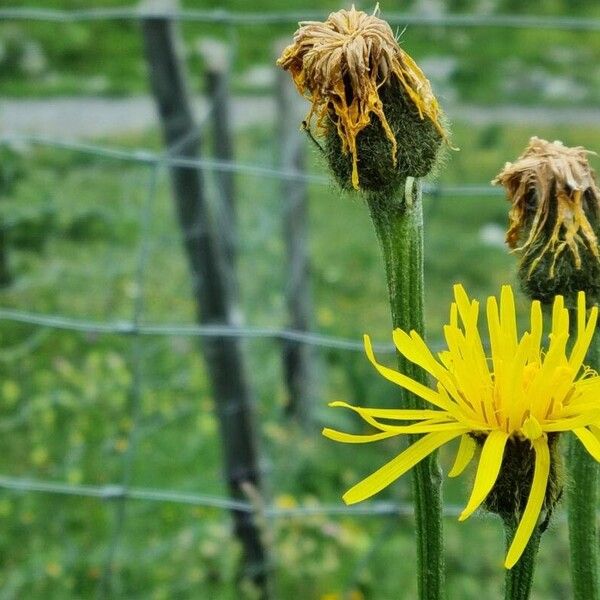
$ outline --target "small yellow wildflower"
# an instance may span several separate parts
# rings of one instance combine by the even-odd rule
[[[595,330],[598,313],[597,307],[592,308],[587,319],[584,292],[578,294],[576,337],[571,350],[567,352],[569,333],[569,315],[562,296],[557,296],[553,305],[552,328],[547,349],[542,348],[543,329],[541,303],[535,300],[531,305],[531,328],[518,338],[513,293],[510,286],[503,286],[499,304],[494,296],[487,299],[487,318],[491,348],[491,359],[486,356],[478,328],[479,302],[470,300],[461,285],[455,285],[455,302],[451,304],[450,323],[443,328],[448,349],[434,356],[418,333],[395,330],[392,335],[398,351],[438,380],[435,390],[376,362],[369,337],[365,335],[365,349],[369,359],[381,375],[431,404],[432,409],[379,409],[355,407],[342,402],[334,402],[330,406],[342,406],[353,410],[378,431],[364,435],[349,434],[325,428],[324,435],[338,442],[365,443],[403,434],[426,434],[387,464],[346,492],[343,498],[348,505],[362,501],[376,494],[441,446],[460,436],[460,443],[454,465],[448,475],[454,477],[463,472],[481,444],[481,454],[470,499],[459,520],[468,518],[490,495],[499,477],[505,456],[518,444],[528,443],[532,455],[533,475],[524,509],[519,508],[520,522],[505,560],[505,568],[511,568],[521,556],[544,508],[552,467],[548,438],[564,431],[572,431],[596,460],[600,461],[600,377],[582,364]],[[415,422],[411,424],[391,424],[395,421]]]
[[[311,99],[311,108],[304,123],[309,126],[313,115],[317,115],[317,127],[323,129],[326,119],[333,118],[344,150],[352,155],[352,185],[359,189],[357,135],[371,123],[371,113],[378,118],[390,143],[394,165],[396,161],[397,141],[385,115],[379,89],[393,77],[399,82],[421,118],[431,120],[443,138],[448,136],[440,121],[441,112],[428,80],[413,59],[401,49],[389,24],[377,16],[378,7],[371,16],[353,7],[349,10],[342,10],[330,14],[325,22],[308,21],[301,23],[294,36],[294,42],[285,49],[277,62],[282,68],[289,71],[299,92]]]

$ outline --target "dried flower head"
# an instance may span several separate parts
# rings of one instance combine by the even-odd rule
[[[358,190],[359,183],[357,137],[371,122],[371,114],[375,115],[381,124],[385,136],[391,145],[391,157],[395,167],[397,159],[397,139],[386,117],[380,91],[382,86],[395,80],[415,107],[421,120],[429,119],[443,139],[447,135],[440,121],[440,110],[428,80],[410,56],[400,48],[388,23],[376,16],[378,8],[372,16],[353,8],[331,13],[325,22],[303,21],[294,36],[294,42],[285,49],[277,64],[290,72],[299,92],[311,99],[311,106],[304,125],[309,128],[313,115],[317,116],[317,129],[324,133],[327,120],[332,118],[344,152],[351,155],[352,161],[351,183]]]
[[[571,261],[577,271],[582,268],[582,250],[596,262],[600,262],[597,237],[589,218],[597,219],[600,211],[600,190],[586,156],[591,153],[582,147],[568,147],[557,141],[551,142],[532,136],[525,151],[516,162],[507,164],[491,183],[505,186],[512,205],[509,215],[510,224],[506,240],[511,248],[520,250],[528,264],[528,277],[534,272],[547,253],[552,257],[547,274],[550,279],[555,278],[557,261],[567,249],[571,254]]]
[[[519,559],[542,516],[547,521],[560,495],[559,456],[556,443],[560,432],[572,432],[595,459],[600,462],[600,376],[583,364],[596,327],[599,308],[593,307],[587,316],[585,293],[578,293],[573,342],[568,349],[570,315],[561,296],[557,296],[553,305],[551,328],[548,344],[544,344],[542,308],[538,300],[531,302],[530,330],[518,335],[513,293],[510,286],[503,286],[499,303],[495,297],[488,297],[486,309],[491,351],[486,354],[479,330],[479,303],[469,299],[462,285],[455,285],[449,323],[443,328],[448,350],[434,355],[417,332],[393,331],[393,339],[399,353],[426,371],[436,382],[432,388],[377,362],[369,338],[365,335],[365,347],[368,358],[383,377],[424,400],[429,407],[421,409],[363,408],[336,401],[330,405],[354,410],[373,429],[373,433],[351,434],[327,428],[322,432],[329,438],[341,442],[361,444],[409,434],[426,434],[386,464],[347,491],[343,497],[349,505],[368,499],[389,485],[438,448],[456,438],[460,441],[454,465],[449,473],[450,478],[460,475],[480,449],[479,461],[470,498],[459,520],[467,519],[481,504],[504,519],[519,523],[505,560],[505,568],[512,568]]]

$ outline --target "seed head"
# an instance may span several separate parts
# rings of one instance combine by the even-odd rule
[[[277,64],[289,71],[300,93],[307,96],[312,103],[304,125],[309,128],[314,115],[317,120],[317,131],[325,135],[331,122],[341,143],[342,153],[351,155],[351,184],[356,190],[359,186],[359,152],[357,146],[357,136],[370,125],[372,113],[377,118],[389,143],[393,167],[397,165],[398,139],[387,118],[380,91],[387,84],[396,83],[418,113],[419,119],[433,124],[439,138],[446,138],[446,133],[440,122],[441,112],[428,80],[412,58],[401,49],[388,23],[377,17],[377,9],[372,16],[353,8],[331,13],[325,22],[303,21],[294,36],[294,42],[285,49]]]
[[[546,302],[559,293],[569,296],[570,291],[585,290],[592,301],[596,297],[600,270],[600,256],[597,237],[600,213],[600,190],[588,161],[589,151],[582,147],[566,147],[560,141],[550,142],[533,136],[525,151],[515,163],[508,163],[491,183],[504,185],[512,205],[509,215],[509,227],[506,240],[510,247],[521,252],[521,275],[525,288],[535,297]]]

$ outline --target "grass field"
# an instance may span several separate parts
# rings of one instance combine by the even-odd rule
[[[412,25],[401,36],[403,46],[421,64],[432,79],[436,92],[448,101],[493,104],[513,103],[535,105],[597,105],[600,100],[600,73],[596,58],[600,52],[600,44],[596,32],[544,29],[522,29],[430,27]],[[138,22],[131,20],[52,23],[30,21],[6,21],[0,25],[0,82],[3,94],[14,96],[40,96],[72,94],[106,95],[147,93],[148,87]],[[238,90],[263,92],[266,85],[254,69],[271,65],[274,57],[274,42],[282,38],[289,39],[296,27],[296,23],[234,26],[190,22],[182,24],[186,55],[192,75],[190,84],[195,91],[202,89],[202,59],[198,46],[207,37],[224,39],[234,47],[234,86]],[[594,0],[544,0],[533,5],[513,0],[449,0],[430,10],[452,13],[534,15],[600,18],[600,8]],[[283,8],[279,0],[261,0],[258,4],[244,0],[185,0],[181,7],[191,9],[222,9],[239,12],[290,11],[332,11],[345,4],[331,0],[288,0]],[[39,8],[67,9],[90,8],[88,0],[11,0],[10,7],[34,5]],[[418,0],[389,0],[381,3],[382,12],[418,12],[426,10]],[[118,0],[96,0],[93,7],[120,7],[135,4]],[[355,2],[357,7],[370,13],[375,2]]]
[[[0,357],[0,474],[94,486],[120,482],[129,469],[132,486],[224,495],[217,428],[210,392],[195,340],[184,336],[146,336],[139,340],[123,335],[71,332],[3,321]],[[155,196],[149,195],[149,168],[63,150],[30,148],[17,158],[21,174],[0,208],[9,223],[11,285],[0,292],[1,307],[101,322],[131,319],[140,294],[142,322],[193,324],[195,307],[165,171],[160,172]],[[103,578],[108,552],[115,551],[114,598],[238,598],[234,578],[238,549],[231,538],[227,513],[171,503],[128,501],[122,536],[115,538],[117,501],[6,491],[0,491],[0,562],[3,578],[0,598],[92,598]],[[281,508],[339,502],[342,491],[398,452],[397,440],[354,450],[321,438],[319,430],[324,423],[353,427],[352,419],[325,408],[328,401],[339,398],[374,405],[394,405],[394,389],[374,373],[362,354],[318,349],[317,424],[305,434],[284,421],[279,343],[266,340],[248,340],[245,349],[257,395],[257,407],[269,500]],[[277,597],[306,599],[415,598],[411,519],[396,517],[310,517],[301,520],[285,518],[268,522]],[[339,195],[331,185],[310,187],[310,243],[316,331],[358,339],[366,331],[382,342],[389,340],[390,330],[379,251],[361,199]],[[460,281],[478,298],[497,291],[501,283],[514,281],[515,261],[496,239],[506,223],[507,204],[503,197],[425,198],[428,338],[439,341],[453,282]],[[240,235],[239,271],[246,321],[253,325],[285,325],[283,294],[285,277],[280,223],[283,203],[276,180],[237,176]],[[487,183],[505,161],[516,157],[532,133],[598,149],[599,128],[475,128],[459,123],[454,126],[454,140],[462,151],[449,153],[439,183]],[[448,598],[501,598],[503,535],[498,521],[476,517],[464,524],[447,518]],[[566,525],[559,517],[543,541],[534,597],[548,599],[569,597]],[[236,158],[243,162],[274,164],[273,133],[266,127],[239,132]],[[141,137],[103,141],[126,147],[158,147],[156,133]],[[448,505],[466,502],[465,479],[445,484]],[[381,498],[409,499],[410,486],[408,477],[381,494]],[[319,156],[312,155],[312,171],[324,171]],[[442,453],[442,466],[449,467],[450,454]],[[207,190],[215,189],[208,173]]]

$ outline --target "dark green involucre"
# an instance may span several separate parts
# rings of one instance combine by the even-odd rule
[[[379,93],[387,120],[397,142],[396,166],[392,156],[392,145],[387,137],[380,121],[375,115],[371,115],[371,123],[357,135],[358,172],[360,189],[367,192],[392,193],[403,186],[407,177],[423,177],[429,174],[436,164],[443,138],[436,126],[429,118],[420,116],[418,110],[396,78],[392,78],[380,88]],[[337,132],[335,121],[336,116],[331,113],[327,126],[324,151],[328,162],[337,182],[343,189],[352,190],[352,158],[350,153],[342,151],[342,142]]]
[[[579,268],[570,249],[566,247],[557,257],[554,251],[546,251],[534,267],[534,262],[541,253],[551,234],[557,218],[556,211],[556,203],[549,205],[548,217],[544,231],[522,255],[519,266],[519,278],[524,292],[529,298],[539,300],[546,305],[551,305],[556,295],[564,295],[567,306],[575,307],[579,290],[585,291],[588,307],[600,303],[600,262],[585,241],[581,241],[577,245],[581,261]],[[584,196],[583,207],[586,216],[596,236],[600,239],[600,217],[598,213],[596,201],[589,197],[592,192],[586,191]],[[522,230],[524,237],[530,230],[531,224],[536,212],[534,207],[536,203],[535,192],[531,191],[531,210],[527,210],[525,216],[525,224]]]
[[[492,490],[483,503],[484,508],[490,512],[499,515],[504,521],[519,522],[528,500],[532,484],[535,464],[535,454],[530,441],[510,437],[505,448],[500,473]],[[558,446],[559,434],[551,433],[547,436],[550,453],[550,469],[542,513],[547,521],[562,494],[563,486],[562,459]],[[482,444],[485,439],[477,437],[478,444]]]

